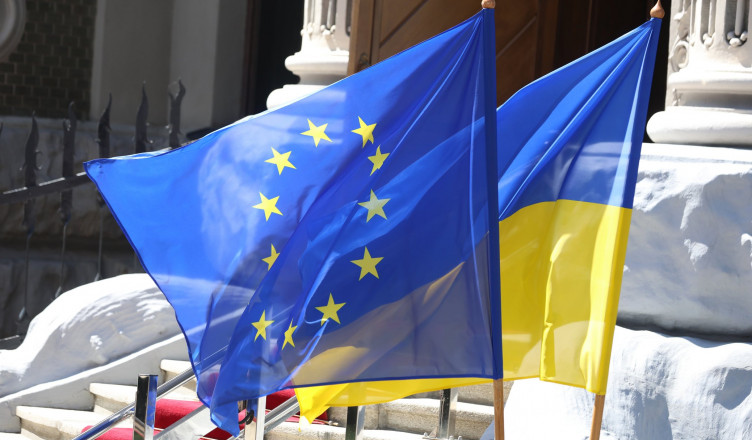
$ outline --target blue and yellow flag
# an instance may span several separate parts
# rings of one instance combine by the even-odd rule
[[[653,19],[623,37],[523,88],[497,110],[499,167],[499,217],[501,285],[501,309],[491,311],[502,316],[503,380],[534,378],[580,387],[602,395],[605,391],[633,198],[660,24],[660,20]],[[385,401],[440,387],[435,380],[376,382],[296,389],[302,414],[311,418],[330,406],[346,406],[368,395],[372,402]],[[445,387],[463,386],[471,380],[447,379],[439,383]]]
[[[581,387],[597,394],[605,393],[638,165],[645,124],[657,44],[661,21],[654,18],[625,36],[523,88],[498,110],[499,148],[499,192],[503,354],[504,377],[509,380],[530,377]]]
[[[290,387],[390,380],[432,379],[434,388],[443,388],[442,377],[470,381],[494,377],[488,274],[489,201],[486,173],[486,147],[495,147],[495,92],[493,10],[485,10],[465,22],[421,44],[290,105],[242,120],[177,150],[87,162],[86,167],[146,269],[170,301],[185,335],[198,381],[198,396],[212,410],[212,420],[228,432],[237,433],[237,400],[251,399]],[[349,403],[368,403],[366,396],[360,401],[351,396]]]

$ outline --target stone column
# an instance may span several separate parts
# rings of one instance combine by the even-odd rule
[[[752,0],[678,0],[673,3],[670,19],[670,47],[667,85],[666,110],[655,114],[648,123],[647,130],[653,142],[664,143],[702,145],[752,146],[752,43],[748,42],[748,31],[752,16]]]
[[[285,86],[272,92],[267,99],[267,107],[271,109],[288,103],[310,94],[345,77],[347,73],[349,54],[351,8],[352,0],[306,0],[304,7],[304,25],[301,31],[302,42],[300,51],[287,58],[285,62],[286,68],[301,78],[299,83]]]

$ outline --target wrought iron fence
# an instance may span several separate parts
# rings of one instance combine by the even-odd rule
[[[29,320],[29,254],[33,241],[37,220],[34,207],[38,198],[59,194],[60,200],[59,214],[61,225],[60,252],[59,257],[60,265],[57,290],[49,297],[50,301],[62,294],[65,277],[66,251],[66,241],[74,203],[73,189],[91,183],[85,172],[75,173],[75,155],[77,120],[73,101],[68,108],[68,115],[62,122],[62,177],[38,183],[37,178],[39,149],[39,129],[36,117],[32,115],[30,123],[29,133],[24,147],[23,186],[0,193],[0,205],[22,205],[23,217],[22,223],[25,231],[23,290],[23,305],[17,317],[17,323]],[[176,148],[180,146],[180,109],[186,89],[179,79],[177,85],[178,92],[174,95],[168,91],[170,100],[169,123],[166,128],[168,132],[168,148]],[[135,129],[133,153],[147,152],[153,144],[147,136],[148,100],[144,84],[141,93],[142,97],[137,111]],[[99,158],[110,157],[110,114],[112,99],[110,94],[107,106],[98,120],[96,140]],[[101,196],[96,194],[99,214],[99,231],[97,249],[96,274],[91,281],[96,281],[102,278],[104,221],[109,211]],[[13,348],[7,346],[20,344],[21,337],[11,338],[12,342],[4,341],[0,334],[0,348]],[[0,122],[0,137],[4,127]]]

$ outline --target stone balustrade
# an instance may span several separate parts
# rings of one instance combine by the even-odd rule
[[[341,79],[346,76],[349,57],[350,27],[352,0],[306,0],[304,8],[304,25],[301,31],[302,42],[300,51],[287,58],[285,62],[286,68],[301,78],[299,83],[285,86],[272,92],[267,99],[267,107],[271,109],[291,102],[321,89]]]
[[[749,25],[752,20],[752,0],[679,0],[673,5],[669,21],[670,25],[669,62],[667,84],[666,110],[653,116],[648,124],[648,133],[653,141],[664,143],[702,145],[752,146],[752,43],[748,42]]]

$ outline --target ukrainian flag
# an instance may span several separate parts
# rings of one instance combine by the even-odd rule
[[[660,19],[654,19],[606,46],[525,87],[498,110],[500,169],[499,192],[503,355],[505,380],[531,377],[581,387],[597,394],[605,393],[636,179],[660,25]]]

